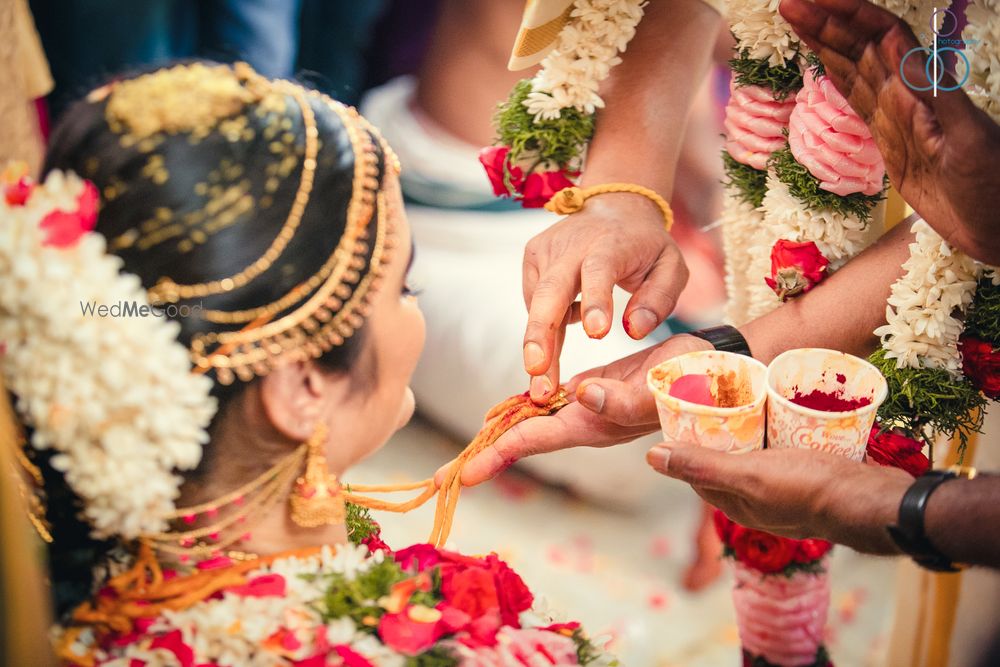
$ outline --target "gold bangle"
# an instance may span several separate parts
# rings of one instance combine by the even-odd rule
[[[574,186],[565,188],[559,191],[545,204],[545,208],[560,215],[567,215],[581,210],[586,200],[595,195],[618,192],[639,194],[650,200],[659,208],[664,219],[666,231],[670,231],[674,221],[673,213],[669,203],[653,190],[636,184],[624,183],[611,183],[582,188]]]

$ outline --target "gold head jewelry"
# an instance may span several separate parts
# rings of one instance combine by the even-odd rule
[[[308,528],[345,523],[346,511],[341,486],[335,475],[329,472],[324,451],[328,432],[326,425],[319,421],[313,434],[306,443],[307,451],[305,472],[297,480],[289,499],[292,519],[297,525]]]

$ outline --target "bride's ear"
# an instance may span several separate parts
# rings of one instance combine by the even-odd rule
[[[259,389],[264,415],[274,428],[291,440],[304,441],[312,435],[319,421],[326,419],[329,404],[344,388],[340,384],[347,384],[348,380],[321,370],[318,365],[310,361],[303,361],[280,366],[259,380]]]

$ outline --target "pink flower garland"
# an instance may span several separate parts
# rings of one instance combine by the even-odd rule
[[[782,101],[776,100],[769,89],[759,86],[736,86],[732,80],[730,86],[731,95],[727,105],[724,123],[727,139],[725,147],[730,156],[738,162],[760,170],[766,169],[767,160],[772,153],[784,147],[786,141],[784,133],[796,101],[790,98]]]
[[[839,196],[854,194],[877,195],[882,191],[885,168],[881,155],[866,125],[826,76],[815,77],[810,71],[803,76],[803,87],[796,96],[795,105],[790,117],[788,141],[793,157],[821,182],[821,188]]]

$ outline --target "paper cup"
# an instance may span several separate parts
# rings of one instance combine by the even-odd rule
[[[887,397],[887,383],[876,367],[861,359],[838,351],[814,348],[804,348],[785,352],[772,360],[767,373],[767,441],[770,448],[805,448],[832,453],[860,461],[864,456],[869,435],[879,406]],[[790,401],[797,393],[808,394],[815,390],[838,395],[849,400],[869,397],[872,403],[857,409],[839,412],[830,412],[804,407]]]
[[[647,375],[647,384],[655,399],[665,442],[691,443],[724,452],[743,453],[763,447],[765,429],[766,367],[750,357],[722,351],[698,351],[677,356],[650,369]],[[690,402],[669,395],[670,386],[680,377],[689,374],[705,374],[718,378],[726,394],[733,399],[734,407],[713,407]]]

